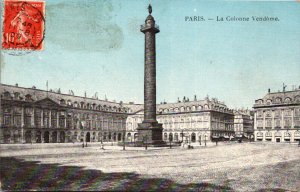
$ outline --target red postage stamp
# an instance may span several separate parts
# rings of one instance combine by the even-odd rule
[[[2,38],[2,49],[29,50],[43,50],[43,45],[45,26],[45,1],[41,0],[35,0],[37,1],[29,0],[4,0],[4,8]]]

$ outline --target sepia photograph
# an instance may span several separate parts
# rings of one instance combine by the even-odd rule
[[[0,191],[148,191],[259,192],[300,192],[300,0],[73,0],[0,0],[0,45]]]

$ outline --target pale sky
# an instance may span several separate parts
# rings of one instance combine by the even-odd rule
[[[179,96],[181,100],[185,96],[192,99],[196,93],[198,100],[208,95],[217,98],[232,108],[246,107],[251,108],[255,100],[264,96],[269,88],[273,91],[282,90],[282,82],[288,85],[287,90],[291,90],[293,85],[300,86],[300,3],[295,1],[232,1],[152,0],[153,15],[161,31],[156,35],[157,48],[157,101],[175,102]],[[106,1],[100,0],[46,0],[46,27],[43,51],[32,52],[21,56],[13,56],[1,50],[1,83],[14,85],[16,83],[23,87],[30,87],[34,85],[40,89],[46,89],[46,81],[49,80],[49,89],[55,89],[60,88],[63,93],[67,93],[70,88],[76,95],[83,96],[86,90],[88,98],[98,92],[99,98],[103,100],[106,93],[108,100],[143,103],[144,38],[144,34],[139,31],[140,26],[148,15],[147,8],[149,0],[131,0],[127,1],[119,0]],[[219,22],[215,21],[189,22],[185,21],[185,16],[202,16],[207,19],[225,16],[247,17],[258,16],[278,17],[280,22]]]

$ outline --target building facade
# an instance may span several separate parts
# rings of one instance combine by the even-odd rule
[[[261,99],[256,100],[254,106],[254,131],[255,141],[283,142],[298,142],[300,139],[300,87],[292,91],[287,91],[277,92],[271,93],[270,91]]]
[[[253,111],[246,109],[247,110],[241,109],[234,111],[234,128],[235,136],[238,137],[246,137],[249,139],[253,139],[254,137],[254,128]]]
[[[176,142],[185,141],[191,143],[209,141],[222,138],[227,139],[234,135],[234,128],[233,123],[234,119],[233,110],[227,108],[227,106],[215,99],[209,99],[207,98],[203,100],[193,101],[186,101],[174,103],[165,103],[157,105],[157,118],[158,122],[163,124],[163,140]],[[137,131],[138,123],[143,122],[143,105],[131,105],[130,108],[131,113],[128,115],[126,123],[128,140],[134,141],[137,135]]]
[[[105,100],[101,100],[94,98],[80,97],[73,94],[63,94],[58,92],[41,90],[34,88],[26,88],[15,86],[1,84],[0,91],[1,98],[0,102],[0,143],[41,143],[86,142],[97,142],[126,141],[133,142],[137,140],[137,125],[143,121],[144,113],[143,104],[123,103],[112,102]],[[196,101],[186,101],[174,103],[157,104],[157,118],[158,122],[163,124],[163,139],[166,141],[179,141],[186,140],[190,142],[196,142],[200,140],[211,140],[215,138],[228,138],[234,134],[234,130],[233,123],[234,119],[233,110],[228,109],[224,104],[214,99],[207,99]]]
[[[111,141],[121,141],[124,133],[128,109],[121,103],[112,102],[89,98],[57,93],[58,92],[40,90],[35,88],[23,88],[16,86],[5,85],[1,84],[0,91],[1,99],[0,122],[0,143],[45,143],[68,142],[88,142]]]

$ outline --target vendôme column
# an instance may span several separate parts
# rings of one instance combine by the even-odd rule
[[[148,10],[149,10],[149,14],[145,20],[145,24],[141,26],[141,30],[145,35],[145,55],[144,78],[144,118],[143,122],[138,125],[138,141],[151,144],[158,144],[162,143],[162,124],[159,124],[156,119],[156,54],[155,35],[159,32],[159,28],[155,23],[153,16],[151,15],[152,11],[151,5],[149,5]]]

